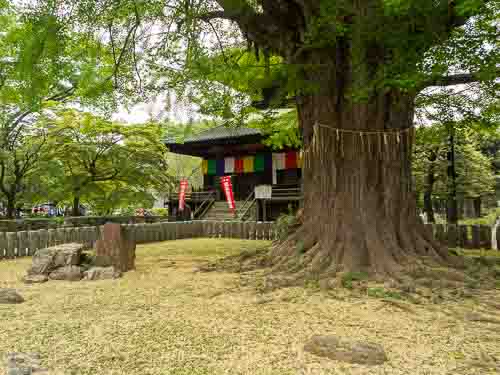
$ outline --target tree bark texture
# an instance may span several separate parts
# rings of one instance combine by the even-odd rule
[[[323,72],[318,76],[308,77],[322,87],[318,93],[300,95],[298,103],[299,119],[304,139],[304,169],[303,173],[304,207],[303,224],[288,240],[274,248],[270,258],[275,271],[292,271],[298,279],[331,277],[338,272],[360,271],[382,275],[396,275],[404,273],[405,269],[419,264],[422,256],[432,259],[432,264],[446,264],[449,258],[447,250],[434,241],[417,214],[412,182],[411,165],[412,146],[414,139],[413,119],[414,113],[414,95],[394,89],[374,91],[367,100],[356,100],[349,98],[348,89],[352,87],[349,81],[349,68],[339,72]]]

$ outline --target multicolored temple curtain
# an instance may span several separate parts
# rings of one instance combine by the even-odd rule
[[[297,152],[293,151],[294,152],[287,152],[285,155],[285,169],[296,169],[297,167]]]
[[[208,163],[207,174],[210,175],[216,175],[216,160],[214,159],[210,159],[212,160],[208,160],[207,165]]]
[[[302,168],[303,160],[303,156],[302,152],[292,151],[284,153],[260,153],[254,156],[247,156],[242,158],[228,157],[221,159],[211,159],[202,161],[202,168],[203,174],[222,176],[234,173],[238,174],[245,173],[261,172],[273,170],[273,176],[279,170]]]
[[[265,170],[265,155],[263,154],[257,154],[255,157],[254,164],[254,168],[255,172],[264,172]]]
[[[244,173],[250,173],[254,172],[254,158],[253,156],[243,157],[243,165]]]
[[[243,159],[239,158],[238,157],[235,161],[235,173],[242,173],[244,172],[244,168]]]
[[[225,168],[224,172],[227,174],[230,174],[235,172],[235,158],[233,157],[227,157],[224,159],[225,163]]]

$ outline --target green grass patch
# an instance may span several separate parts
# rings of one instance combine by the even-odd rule
[[[369,275],[367,273],[361,272],[348,272],[343,275],[342,276],[341,281],[342,279],[342,285],[344,288],[351,289],[353,288],[353,282],[366,280],[367,279]]]
[[[372,288],[368,288],[367,290],[367,294],[369,297],[376,298],[386,298],[399,299],[397,300],[403,299],[402,295],[398,292],[393,291],[384,289],[385,288],[378,287],[374,287]]]

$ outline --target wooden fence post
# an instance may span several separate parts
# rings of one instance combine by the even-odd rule
[[[480,225],[480,234],[481,248],[487,249],[491,249],[492,247],[492,230],[490,226],[486,225]]]
[[[17,231],[18,243],[18,256],[25,256],[29,255],[29,243],[28,232],[26,231],[19,231],[18,233]]]
[[[17,232],[8,232],[6,233],[7,245],[7,257],[9,258],[13,258],[17,256],[18,254],[17,250],[18,248]]]
[[[481,247],[480,232],[480,226],[478,225],[472,225],[471,228],[472,238],[472,242],[471,247],[474,249],[478,249]]]
[[[0,259],[5,258],[7,258],[7,244],[6,233],[4,232],[0,232]]]
[[[28,252],[30,256],[34,254],[40,247],[39,246],[39,232],[37,231],[30,231],[29,233],[28,231],[29,239],[29,252]]]
[[[46,229],[42,229],[39,231],[39,235],[40,247],[42,249],[49,247],[48,244],[48,230]]]
[[[457,247],[457,225],[453,224],[449,224],[447,227],[447,239],[448,247],[453,248]]]
[[[47,240],[47,247],[50,247],[55,246],[56,242],[56,229],[48,229]]]
[[[464,248],[468,248],[470,247],[470,243],[468,233],[468,227],[465,225],[459,225],[458,228],[458,242],[460,247]]]

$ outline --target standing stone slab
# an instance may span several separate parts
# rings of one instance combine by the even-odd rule
[[[126,231],[122,228],[120,224],[115,224],[107,223],[103,229],[103,238],[97,241],[96,246],[96,256],[106,256],[110,258],[112,266],[117,270],[124,272],[135,268],[135,257],[136,243],[128,237]]]

